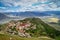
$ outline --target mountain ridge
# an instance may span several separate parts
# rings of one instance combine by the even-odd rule
[[[27,18],[23,20],[14,21],[15,20],[11,21],[11,22],[7,23],[7,25],[5,25],[5,28],[7,26],[7,30],[6,31],[7,33],[14,34],[14,35],[18,35],[21,36],[22,35],[23,37],[39,37],[39,36],[47,36],[53,38],[60,36],[60,31],[57,30],[55,29],[49,25],[43,22],[41,19],[38,18]],[[21,27],[23,28],[23,30],[19,29]],[[22,32],[23,34],[20,35],[19,33],[21,33]],[[25,26],[26,25],[26,27],[23,28],[23,26]],[[25,33],[27,33],[26,35]],[[21,24],[21,23],[23,23]],[[16,28],[18,28],[16,29]],[[19,24],[19,25],[18,25]],[[9,25],[10,25],[10,26]],[[16,26],[17,25],[17,26]],[[18,29],[19,29],[19,30]],[[19,30],[20,30],[20,31]],[[15,32],[16,31],[16,32]],[[17,32],[18,31],[18,32]],[[24,35],[23,35],[24,34]]]

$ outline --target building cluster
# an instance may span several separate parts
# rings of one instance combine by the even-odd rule
[[[25,37],[31,37],[30,34],[25,31],[25,30],[29,30],[30,28],[35,29],[36,29],[36,25],[34,25],[29,21],[23,22],[17,21],[19,22],[14,23],[16,22],[10,22],[8,23],[8,27],[7,28],[9,33],[14,34],[16,33],[17,34],[20,36]],[[32,25],[32,26],[31,27],[31,25]]]

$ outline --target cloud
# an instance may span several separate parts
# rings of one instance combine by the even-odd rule
[[[13,12],[28,11],[52,11],[50,10],[56,11],[60,11],[60,6],[59,2],[60,2],[59,0],[0,0],[1,4],[0,3],[0,13],[1,11],[6,12],[10,12],[8,11]],[[2,8],[1,6],[2,4],[3,6]]]

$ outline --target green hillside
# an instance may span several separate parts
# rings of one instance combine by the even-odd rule
[[[39,18],[30,18],[28,19],[28,18],[24,20],[30,20],[33,23],[37,25],[37,28],[36,31],[38,31],[40,35],[41,34],[41,35],[46,35],[51,37],[53,37],[53,38],[57,36],[60,36],[60,31],[59,31],[50,26],[51,26],[45,23],[40,19]],[[41,31],[40,30],[41,30]],[[37,34],[38,34],[38,33]]]
[[[22,39],[25,40],[25,39],[23,39],[23,38],[26,38],[27,37],[27,40],[28,40],[28,38],[32,38],[32,40],[35,40],[35,38],[37,38],[36,40],[39,40],[39,37],[48,37],[48,38],[52,38],[51,40],[56,38],[57,39],[60,36],[60,31],[57,30],[55,29],[51,26],[42,21],[41,19],[38,18],[27,18],[23,20],[13,21],[13,20],[9,22],[10,23],[2,24],[2,25],[0,25],[0,31],[2,31],[0,32],[2,34],[6,33],[6,34],[9,34],[9,35],[16,35],[20,37],[23,37]],[[4,35],[0,35],[0,39],[1,39],[1,36],[2,36],[2,38],[5,38],[5,36]],[[45,40],[44,38],[40,40]],[[15,39],[12,39],[15,40]],[[2,32],[2,33],[1,32]],[[9,37],[8,38],[9,38]],[[32,37],[33,37],[33,38]],[[18,39],[19,40],[19,39]],[[47,40],[47,39],[46,40]]]
[[[17,36],[5,35],[7,34],[3,35],[5,34],[0,34],[0,40],[54,40],[48,37],[39,37],[41,38],[36,37],[26,38],[24,38]]]

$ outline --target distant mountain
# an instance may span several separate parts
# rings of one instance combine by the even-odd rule
[[[8,22],[12,20],[23,19],[23,17],[10,17],[8,14],[8,16],[4,13],[0,13],[0,24],[3,24]]]
[[[34,17],[43,17],[50,16],[48,17],[52,16],[56,17],[60,19],[60,11],[46,11],[42,12],[34,11],[28,11],[24,12],[6,12],[2,13],[4,12],[0,13],[0,20],[1,22],[4,22],[2,21],[1,20],[4,20],[5,22],[5,18],[8,22],[7,18],[8,19],[16,19],[14,20],[21,19]]]
[[[2,24],[7,22],[11,19],[3,13],[0,13],[0,24]]]
[[[9,12],[3,13],[9,16],[10,17],[31,17],[42,16],[42,17],[45,16],[52,16],[50,15],[55,16],[56,16],[60,18],[59,15],[60,17],[60,11],[46,11],[42,12],[32,11],[28,11],[24,12]]]
[[[32,12],[26,11],[28,12],[13,12],[5,13],[6,15],[17,16],[27,17],[31,17],[40,16],[50,16],[50,14],[42,12]]]
[[[2,13],[0,13],[0,20],[2,20],[8,18],[7,16]]]

